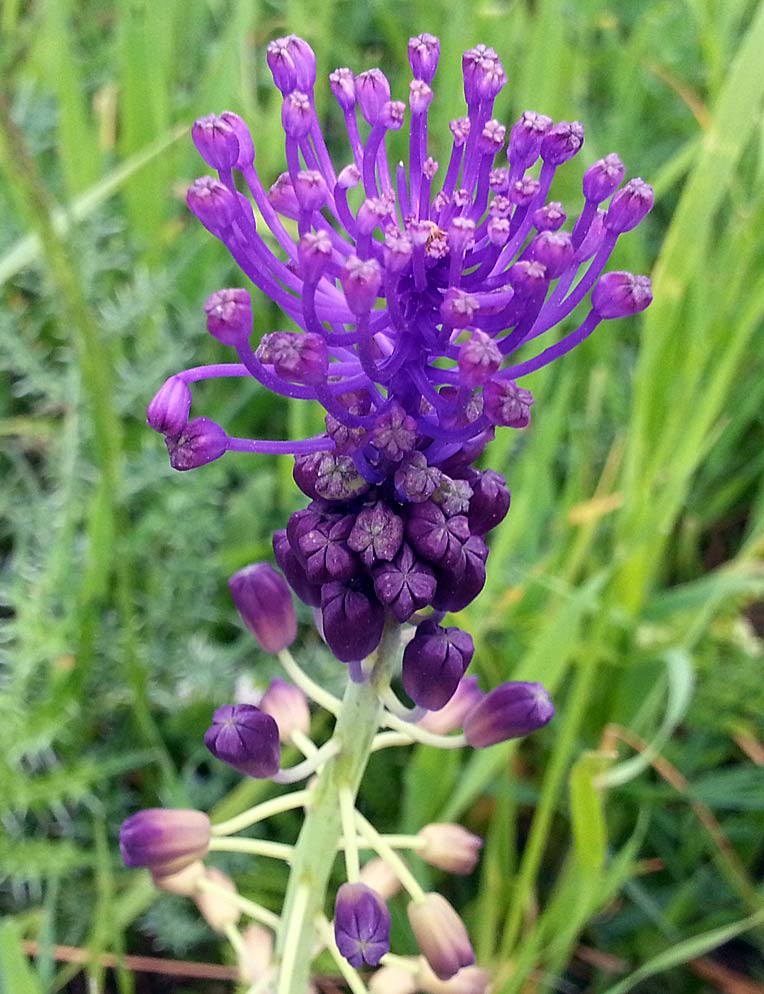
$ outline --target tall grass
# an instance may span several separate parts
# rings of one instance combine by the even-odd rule
[[[299,502],[286,464],[239,455],[182,478],[166,468],[161,443],[142,424],[146,402],[166,374],[219,353],[204,335],[199,309],[206,294],[234,278],[229,261],[182,209],[179,193],[200,168],[184,128],[198,115],[229,106],[254,124],[260,173],[269,181],[282,169],[279,107],[263,61],[267,39],[293,29],[315,44],[320,71],[381,64],[402,93],[407,37],[423,29],[440,35],[443,49],[431,125],[434,156],[446,154],[447,120],[461,113],[460,52],[483,39],[499,50],[511,78],[496,113],[508,122],[526,107],[586,122],[588,144],[556,193],[574,205],[585,163],[616,148],[632,174],[655,180],[658,205],[648,221],[619,248],[618,265],[654,274],[655,301],[642,320],[610,324],[561,366],[534,375],[534,424],[527,433],[500,435],[488,456],[513,488],[513,509],[492,543],[487,590],[463,616],[477,643],[476,667],[486,685],[511,677],[541,679],[559,701],[557,722],[525,744],[446,759],[420,748],[407,765],[379,756],[371,766],[366,803],[382,827],[405,831],[429,821],[460,817],[487,837],[479,878],[451,888],[501,992],[642,990],[701,991],[710,965],[764,982],[760,874],[764,817],[761,603],[764,598],[764,146],[762,138],[764,3],[550,1],[481,3],[278,4],[238,0],[50,2],[36,5],[4,4],[0,18],[0,211],[6,220],[0,231],[0,352],[2,697],[0,701],[0,903],[0,989],[26,994],[60,990],[79,968],[56,965],[55,944],[87,946],[94,990],[103,982],[99,953],[150,950],[217,961],[228,953],[177,899],[156,896],[143,878],[123,872],[114,851],[118,821],[137,806],[160,803],[238,810],[268,790],[206,767],[200,743],[207,716],[244,673],[265,684],[273,664],[238,636],[224,588],[228,572],[268,553],[269,534]],[[206,412],[235,427],[273,437],[316,431],[320,412],[226,384],[199,393]],[[252,868],[232,860],[243,890],[276,907],[284,874],[266,863]],[[339,678],[306,623],[302,654],[330,680]],[[255,301],[257,327],[279,328],[279,314],[263,298]],[[41,943],[31,967],[19,950],[22,937]],[[114,974],[120,993],[136,989],[125,969]],[[411,942],[398,914],[397,939]]]

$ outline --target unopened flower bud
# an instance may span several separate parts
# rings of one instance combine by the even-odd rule
[[[527,427],[530,422],[530,408],[534,401],[531,392],[518,386],[514,380],[493,378],[486,383],[483,388],[484,412],[493,424],[517,428]]]
[[[205,876],[205,866],[201,860],[197,860],[177,872],[168,874],[152,872],[152,880],[157,889],[183,897],[193,897],[196,892],[198,881]]]
[[[271,970],[273,963],[273,935],[271,931],[258,923],[251,923],[242,932],[242,947],[239,964],[242,982],[253,985],[264,979]]]
[[[573,261],[575,251],[570,233],[562,231],[543,231],[533,239],[529,247],[529,257],[541,263],[545,268],[548,279],[553,279],[559,276],[570,266]]]
[[[338,889],[335,906],[334,933],[339,950],[352,966],[359,967],[364,965],[377,966],[380,960],[390,949],[390,914],[385,903],[375,891],[363,883],[345,883]]]
[[[289,48],[289,38],[276,38],[269,43],[266,50],[266,60],[276,85],[283,95],[287,94],[297,86],[297,77],[295,64]]]
[[[540,291],[545,291],[548,284],[548,272],[541,261],[525,259],[513,264],[510,268],[508,274],[508,281],[515,292],[522,298],[528,297]]]
[[[440,52],[440,44],[438,38],[430,34],[424,33],[408,39],[408,57],[414,78],[429,84],[434,77],[438,64]]]
[[[132,868],[142,867],[150,869],[156,875],[173,875],[203,858],[207,853],[210,837],[210,819],[205,813],[194,810],[186,810],[158,808],[139,811],[123,822],[120,832],[120,850],[125,866]]]
[[[517,169],[525,169],[534,163],[538,157],[544,135],[549,131],[553,123],[550,117],[531,111],[525,111],[520,118],[511,129],[508,156],[510,163]]]
[[[235,131],[222,117],[215,115],[210,115],[196,120],[192,128],[192,138],[197,149],[206,163],[216,170],[229,170],[236,165],[239,155],[239,144]]]
[[[192,400],[191,390],[182,378],[176,375],[169,378],[162,386],[150,403],[147,410],[147,424],[156,431],[167,436],[172,436],[180,434],[187,424]]]
[[[282,108],[282,123],[284,130],[289,137],[298,139],[308,135],[313,118],[313,110],[308,95],[300,90],[294,90],[284,97]]]
[[[369,581],[360,577],[344,582],[337,581],[324,584],[321,590],[321,608],[323,632],[326,642],[340,661],[348,663],[360,661],[376,649],[381,639],[385,617],[384,608],[375,595]]]
[[[255,157],[254,143],[248,127],[243,119],[233,111],[223,111],[219,116],[235,133],[239,148],[238,156],[234,166],[239,169],[243,169],[253,164]]]
[[[355,91],[355,79],[354,75],[350,69],[346,67],[335,69],[329,76],[330,87],[335,98],[343,110],[349,110],[353,108],[356,102]]]
[[[290,741],[295,730],[307,735],[310,731],[310,712],[307,699],[302,690],[296,686],[276,677],[271,682],[259,704],[260,710],[274,718],[278,726],[281,743]]]
[[[484,332],[477,330],[472,333],[469,340],[463,343],[460,347],[458,358],[458,366],[462,380],[467,387],[474,388],[484,383],[499,369],[502,359],[502,355],[498,347],[492,338]]]
[[[409,105],[414,116],[420,115],[427,110],[433,98],[433,92],[430,86],[422,81],[414,79],[409,85]]]
[[[348,258],[342,271],[340,278],[342,286],[348,306],[355,315],[360,317],[368,313],[374,305],[382,280],[382,273],[379,263],[374,259],[362,260],[353,255]]]
[[[485,748],[500,742],[525,736],[547,724],[554,717],[555,710],[548,693],[540,683],[519,681],[501,684],[484,697],[465,717],[464,730],[468,743],[475,748]]]
[[[181,471],[194,469],[220,458],[228,449],[228,437],[223,429],[213,421],[204,417],[199,417],[188,423],[177,436],[167,436],[165,440],[172,468]]]
[[[355,93],[358,104],[365,120],[371,125],[376,122],[384,104],[390,101],[390,84],[383,72],[378,67],[361,73],[355,79]]]
[[[274,654],[291,645],[296,637],[296,620],[293,602],[288,586],[283,577],[267,563],[260,562],[243,568],[231,577],[229,585],[234,602],[242,619],[265,651]]]
[[[368,987],[371,994],[417,994],[419,987],[414,971],[403,967],[385,965],[380,968],[369,978]]]
[[[549,128],[541,142],[540,154],[544,162],[558,166],[574,157],[584,144],[584,129],[580,122],[569,122],[563,121]]]
[[[651,186],[638,177],[631,180],[612,197],[604,222],[606,230],[619,234],[626,232],[637,226],[653,207],[654,199],[654,192]]]
[[[279,771],[280,763],[280,751],[279,730],[275,720],[251,704],[225,705],[215,710],[212,724],[204,736],[205,744],[213,756],[239,772],[255,778],[269,778]]]
[[[251,299],[247,290],[239,288],[218,290],[208,298],[204,306],[207,317],[207,330],[222,343],[229,346],[236,346],[246,343],[252,331],[252,312]]]
[[[400,892],[402,886],[399,879],[385,860],[380,857],[373,857],[360,869],[359,881],[372,889],[386,902]]]
[[[464,967],[448,980],[440,980],[429,968],[425,961],[420,961],[420,968],[416,977],[418,989],[425,994],[486,994],[490,983],[490,974],[486,970],[474,965]]]
[[[470,325],[479,309],[479,303],[476,297],[456,288],[449,288],[440,307],[441,317],[455,328],[464,328]]]
[[[273,365],[276,373],[283,378],[293,382],[316,385],[326,381],[329,360],[326,342],[320,334],[309,332],[274,332],[263,335],[255,355],[264,363]]]
[[[483,840],[460,825],[449,823],[433,823],[424,827],[417,835],[425,844],[416,849],[416,853],[428,863],[451,874],[468,875],[474,870],[483,844]]]
[[[452,977],[462,968],[474,964],[474,953],[464,924],[451,905],[439,893],[428,893],[422,901],[412,901],[408,907],[408,917],[420,950],[437,977],[444,981]]]
[[[194,181],[186,192],[186,202],[189,209],[213,235],[221,235],[231,224],[238,214],[239,206],[236,194],[218,180],[208,175]]]
[[[306,92],[311,92],[316,82],[316,56],[310,45],[303,39],[293,34],[286,38],[288,50],[292,58],[295,67],[297,88]]]
[[[585,173],[583,179],[583,191],[585,200],[598,204],[608,198],[618,187],[622,181],[625,173],[625,168],[619,156],[614,152],[592,164]]]
[[[484,535],[498,525],[506,516],[510,506],[511,496],[505,480],[501,475],[492,470],[481,471],[477,479],[471,481],[473,493],[470,502],[468,518],[471,533],[475,535]]]
[[[318,210],[328,201],[328,189],[322,174],[316,170],[300,170],[296,175],[294,185],[295,194],[302,209],[310,212]]]
[[[650,277],[620,271],[613,271],[602,276],[592,291],[592,305],[596,313],[603,319],[611,319],[630,316],[643,311],[651,304],[653,298]]]
[[[533,217],[533,222],[538,231],[557,231],[566,222],[566,214],[560,202],[550,202],[545,205],[534,212]]]
[[[202,888],[198,888],[194,896],[194,900],[202,916],[214,931],[224,932],[228,926],[237,924],[241,916],[241,910],[223,894]],[[205,872],[205,879],[216,886],[233,895],[237,895],[237,889],[235,883],[228,875],[214,867],[208,867]]]
[[[405,691],[417,705],[434,711],[442,708],[453,695],[471,660],[474,652],[473,640],[469,634],[456,627],[444,628],[429,619],[418,626],[413,639],[407,645],[403,653],[402,680]]]

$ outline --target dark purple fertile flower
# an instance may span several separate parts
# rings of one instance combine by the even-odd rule
[[[235,346],[239,343],[247,341],[252,331],[252,311],[250,294],[244,289],[223,289],[212,294],[205,303],[208,331],[224,345]]]
[[[379,564],[373,569],[374,587],[377,598],[392,611],[399,622],[407,621],[415,611],[431,603],[436,587],[436,579],[433,571],[428,565],[417,560],[410,547],[404,543],[392,562]]]
[[[212,724],[205,734],[204,741],[211,754],[240,773],[257,778],[269,778],[279,771],[280,763],[280,751],[279,730],[275,720],[271,716],[248,704],[222,706],[214,711]]]
[[[170,457],[170,463],[173,469],[184,471],[197,468],[219,458],[228,450],[228,437],[221,427],[208,418],[200,417],[190,422],[176,435],[168,435],[165,440]]]
[[[167,875],[176,873],[205,856],[208,849],[210,837],[210,818],[205,814],[196,810],[160,809],[141,810],[123,822],[120,833],[120,850],[125,865],[132,868],[140,867],[148,868],[156,875]]]
[[[384,625],[384,609],[374,594],[371,582],[365,578],[355,578],[347,582],[330,582],[322,587],[321,604],[323,631],[327,643],[337,658],[343,662],[361,661],[377,648],[381,638]]]
[[[484,386],[484,401],[486,414],[493,424],[519,428],[526,427],[530,422],[530,408],[534,401],[531,392],[518,386],[513,380],[505,379],[492,379]]]
[[[387,505],[381,501],[373,506],[360,511],[356,518],[348,538],[348,546],[358,553],[365,566],[370,567],[379,561],[389,562],[393,559],[400,548],[403,538],[403,520]]]
[[[485,565],[489,551],[487,545],[479,535],[471,535],[463,547],[463,557],[458,570],[436,570],[438,580],[437,587],[431,604],[438,610],[456,612],[463,609],[477,597],[485,585],[486,575]]]
[[[545,688],[538,682],[508,682],[497,687],[483,698],[465,717],[464,730],[468,743],[475,748],[484,748],[511,739],[527,735],[548,723],[554,715],[555,709]]]
[[[321,599],[321,586],[310,582],[300,561],[292,549],[285,530],[274,532],[273,545],[275,559],[292,589],[302,601],[312,607],[319,607]]]
[[[228,582],[234,602],[242,618],[265,652],[276,653],[292,644],[296,637],[296,620],[291,593],[283,577],[267,563],[256,563],[239,570]]]
[[[374,890],[362,883],[345,883],[339,888],[336,899],[334,929],[336,943],[342,955],[356,968],[364,965],[377,966],[380,960],[390,949],[390,914],[384,901]]]
[[[471,481],[472,493],[469,506],[468,523],[472,534],[483,535],[497,526],[504,518],[508,512],[511,500],[510,492],[503,477],[492,470],[486,470],[478,475],[477,479]]]
[[[404,689],[415,703],[430,710],[437,710],[443,707],[453,695],[472,658],[474,647],[471,636],[457,627],[444,628],[432,621],[424,621],[418,627],[414,637],[404,650],[402,677]]]
[[[613,272],[606,273],[594,288],[592,295],[593,310],[602,318],[609,319],[631,316],[645,309],[652,301],[652,293],[649,278],[642,276],[635,276],[629,272]]]
[[[463,543],[469,538],[469,527],[465,515],[456,515],[448,519],[439,506],[430,500],[423,503],[414,504],[411,508],[406,526],[406,538],[418,554],[427,561],[446,568],[454,568],[461,560]]]

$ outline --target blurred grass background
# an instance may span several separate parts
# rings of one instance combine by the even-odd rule
[[[470,754],[376,755],[367,778],[365,805],[380,828],[404,831],[455,817],[488,838],[475,879],[437,881],[468,919],[481,962],[495,966],[501,993],[764,992],[764,680],[764,134],[762,130],[764,3],[741,0],[496,0],[489,2],[262,3],[257,0],[5,0],[0,9],[0,479],[0,913],[0,989],[15,994],[232,990],[229,982],[143,976],[98,965],[106,951],[224,963],[228,950],[179,898],[155,894],[143,875],[122,869],[115,841],[121,820],[138,807],[165,804],[234,813],[272,788],[237,780],[206,760],[201,738],[212,707],[230,700],[238,680],[266,685],[274,666],[240,631],[227,592],[226,577],[245,562],[269,556],[270,534],[300,502],[288,461],[234,455],[191,475],[170,471],[161,440],[144,426],[145,405],[166,376],[183,366],[219,360],[221,348],[205,334],[201,306],[210,291],[240,282],[226,254],[184,211],[183,189],[202,168],[188,135],[194,117],[230,107],[253,125],[260,173],[267,184],[283,169],[278,102],[263,57],[268,39],[294,30],[314,44],[322,76],[338,65],[385,68],[399,97],[407,81],[406,39],[423,29],[439,35],[443,44],[430,132],[434,157],[446,155],[449,119],[462,113],[460,54],[480,40],[496,47],[511,78],[496,107],[506,123],[527,108],[586,123],[586,148],[560,175],[555,194],[575,216],[584,166],[611,150],[656,187],[657,206],[642,228],[622,239],[615,264],[654,275],[655,302],[641,319],[609,324],[566,361],[531,378],[537,402],[529,432],[501,434],[487,456],[513,488],[513,511],[494,537],[487,590],[459,621],[474,633],[483,687],[511,677],[542,679],[558,701],[558,719],[523,745]],[[319,411],[275,401],[250,384],[197,387],[194,406],[239,434],[278,438],[317,430]],[[231,858],[218,861],[254,899],[277,909],[286,874],[282,865]],[[341,678],[304,616],[300,656],[330,682]],[[344,161],[339,115],[320,86],[319,104],[338,163]],[[254,318],[263,332],[281,326],[278,311],[258,295]],[[85,967],[56,962],[55,944],[87,949]],[[401,908],[394,908],[396,942],[412,949]],[[37,942],[40,955],[27,965],[21,940]],[[296,822],[283,815],[275,830],[292,839]]]

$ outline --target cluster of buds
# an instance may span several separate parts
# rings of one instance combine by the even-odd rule
[[[562,203],[549,198],[556,171],[581,151],[583,126],[527,110],[509,129],[492,117],[495,99],[508,80],[496,51],[481,44],[463,54],[465,115],[450,122],[451,148],[444,171],[428,152],[428,116],[440,51],[438,39],[426,34],[410,39],[408,104],[394,99],[383,72],[335,69],[328,81],[344,117],[351,161],[336,170],[315,112],[316,59],[308,44],[294,35],[270,43],[266,57],[281,99],[287,168],[267,191],[255,167],[255,146],[245,122],[232,111],[202,118],[192,127],[195,146],[215,175],[199,178],[187,191],[187,207],[228,250],[249,281],[280,307],[291,326],[252,341],[252,302],[246,288],[219,289],[205,304],[208,331],[239,360],[185,370],[168,379],[148,407],[148,425],[164,435],[173,468],[191,470],[232,451],[291,454],[296,484],[310,501],[274,537],[274,555],[283,575],[261,562],[231,578],[232,598],[263,650],[277,654],[298,687],[276,680],[259,702],[219,707],[204,740],[211,754],[242,774],[289,784],[326,770],[353,745],[338,730],[348,710],[300,670],[288,651],[298,632],[290,589],[315,610],[317,629],[352,678],[345,695],[372,689],[371,721],[388,728],[362,748],[421,742],[439,746],[483,748],[533,732],[551,720],[555,708],[538,682],[509,682],[484,694],[466,671],[475,650],[469,633],[441,622],[470,604],[485,585],[488,534],[508,513],[511,495],[503,476],[474,466],[499,427],[527,428],[534,396],[517,382],[574,349],[603,321],[639,313],[653,300],[648,277],[604,270],[620,236],[636,227],[653,206],[653,189],[638,177],[625,182],[625,166],[614,152],[589,166],[583,177],[583,206],[571,226]],[[324,940],[343,968],[381,965],[370,986],[377,993],[484,994],[489,977],[477,966],[463,921],[440,894],[423,892],[394,847],[408,847],[444,872],[467,873],[474,867],[482,840],[456,825],[429,825],[415,837],[381,837],[355,809],[355,789],[334,785],[326,819],[340,818],[348,879],[336,895],[333,938]],[[207,848],[226,849],[225,836],[278,809],[310,805],[306,790],[213,829],[198,812],[143,812],[123,826],[123,853],[129,866],[148,866],[159,883],[189,873],[193,892],[225,897],[227,888],[198,874]],[[325,430],[317,437],[287,441],[235,438],[207,417],[190,418],[193,382],[214,377],[249,377],[280,396],[317,401],[325,410]],[[386,900],[401,883],[410,892],[409,922],[423,957],[411,961],[390,955],[390,920]],[[311,842],[305,832],[296,847],[243,839],[233,849],[296,860],[290,882],[299,891],[299,865]],[[319,748],[309,739],[310,713],[301,689],[338,718],[333,738]],[[409,166],[387,161],[387,135],[404,127],[408,112]],[[412,625],[396,670],[390,666],[389,633]],[[391,888],[375,859],[360,869],[360,848],[374,848],[395,877]],[[570,318],[580,321],[539,352],[535,341]],[[305,760],[285,769],[280,764],[284,743],[302,752]],[[398,674],[414,708],[401,704],[390,686]],[[228,890],[235,908],[254,909]],[[288,889],[286,908],[303,907],[299,902]]]

